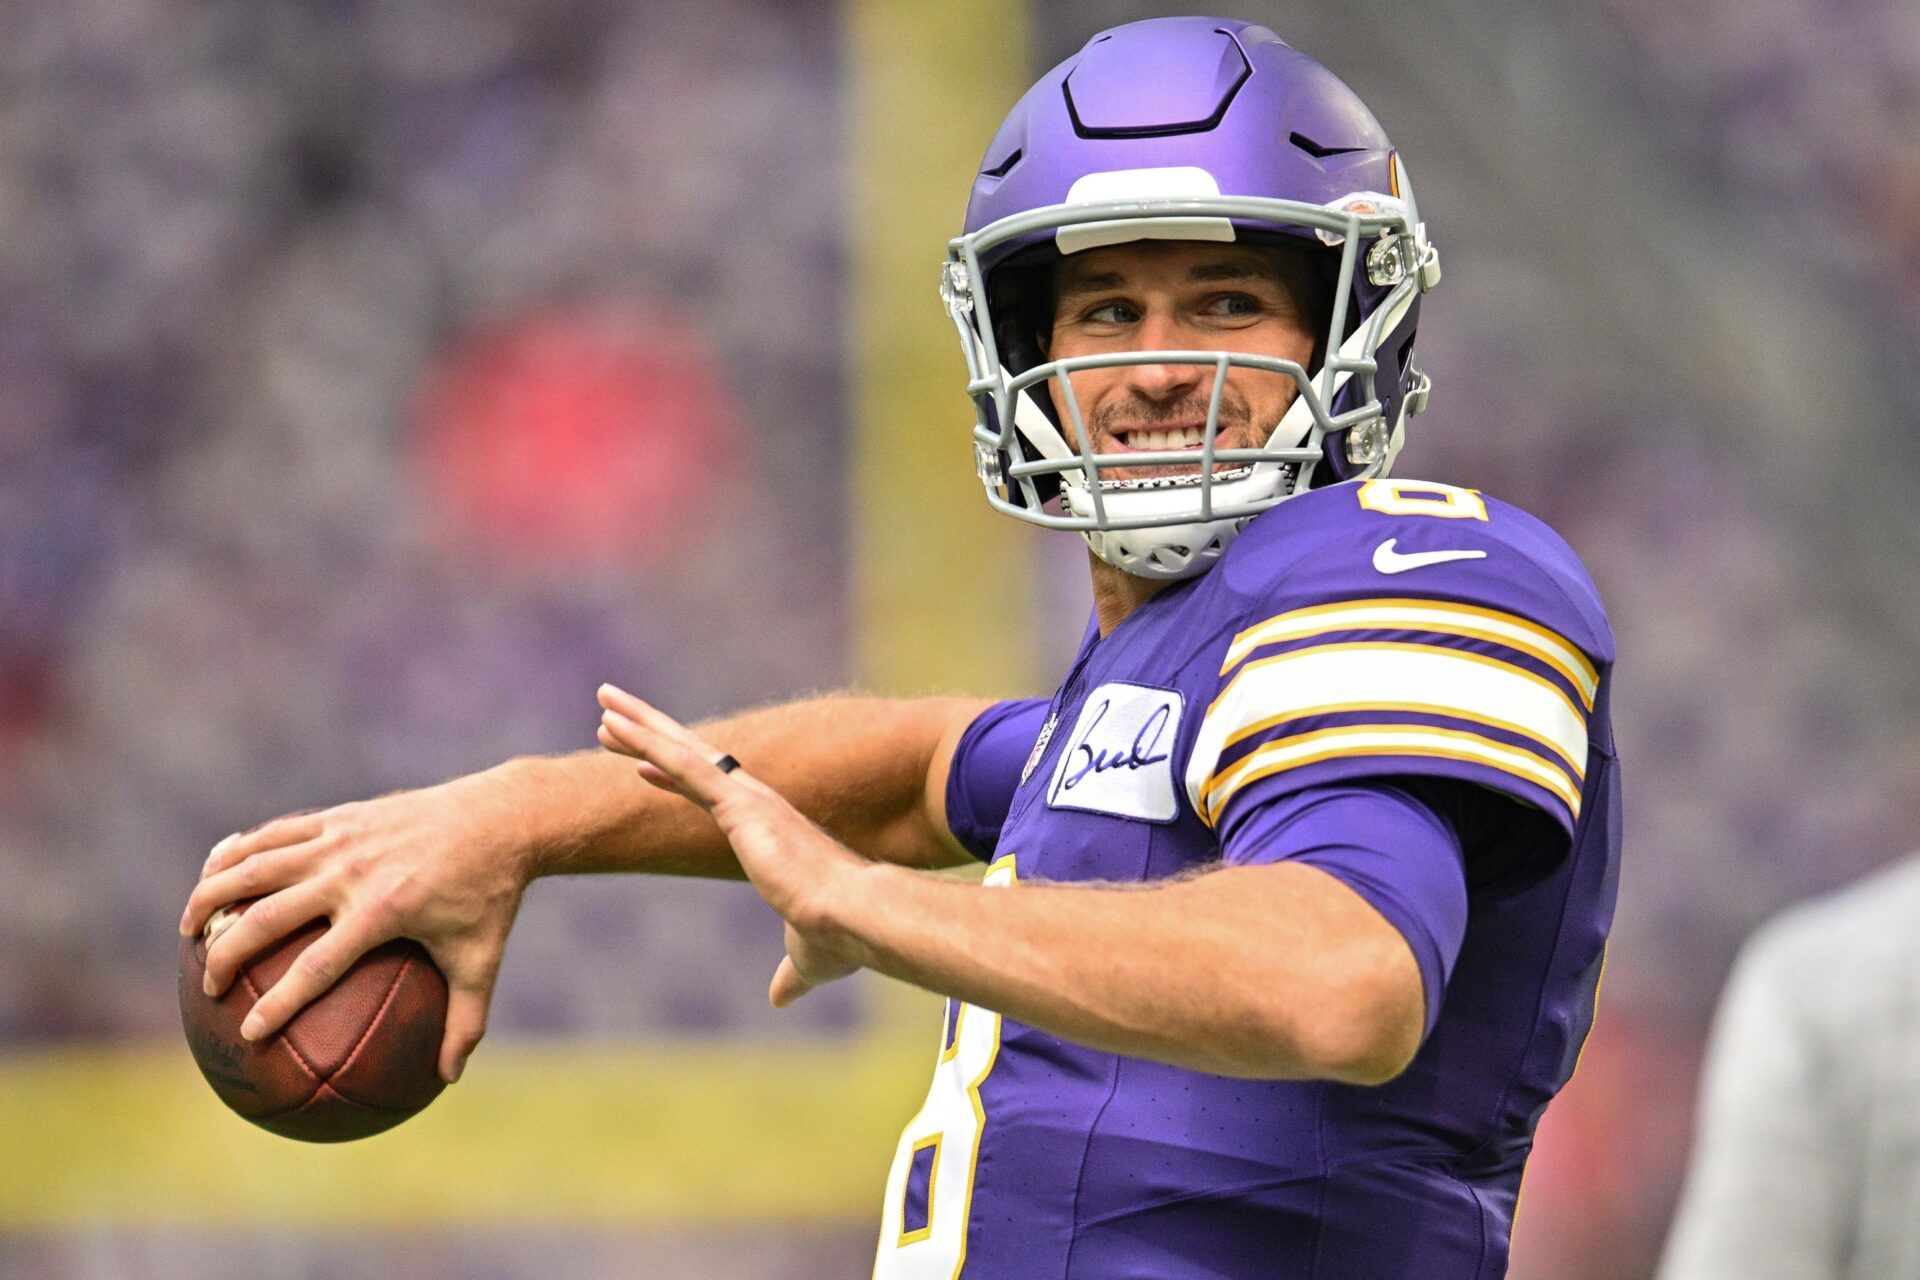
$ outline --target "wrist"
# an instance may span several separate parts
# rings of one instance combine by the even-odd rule
[[[916,872],[893,864],[860,858],[850,861],[829,880],[819,898],[814,931],[833,950],[868,967],[878,953],[876,924],[887,916]]]
[[[499,857],[523,888],[537,877],[557,872],[564,863],[569,851],[577,842],[561,831],[551,829],[542,819],[554,782],[547,772],[554,762],[544,757],[513,758],[482,772],[455,780],[450,786],[468,788],[467,803],[480,812],[497,847]]]

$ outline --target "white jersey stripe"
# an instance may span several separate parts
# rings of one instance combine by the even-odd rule
[[[1248,663],[1236,674],[1202,720],[1184,779],[1195,812],[1207,814],[1206,802],[1223,752],[1237,740],[1318,708],[1349,703],[1371,708],[1451,717],[1483,723],[1530,737],[1583,771],[1588,752],[1587,720],[1561,690],[1540,675],[1475,654],[1416,644],[1359,644],[1301,649]]]
[[[1312,607],[1283,613],[1236,634],[1221,666],[1223,676],[1258,647],[1347,630],[1422,630],[1500,643],[1532,657],[1557,671],[1579,690],[1583,701],[1590,710],[1598,687],[1597,670],[1581,651],[1558,634],[1515,615],[1480,607],[1413,599],[1375,599]]]

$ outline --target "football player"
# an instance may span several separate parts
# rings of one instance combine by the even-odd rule
[[[989,148],[940,283],[966,355],[977,468],[995,508],[1088,541],[1096,607],[1070,675],[1050,700],[816,700],[690,730],[620,689],[601,689],[603,755],[517,762],[437,788],[278,821],[217,846],[181,923],[190,934],[224,901],[264,895],[209,951],[208,984],[221,988],[242,959],[299,923],[326,913],[333,927],[249,1015],[251,1035],[273,1030],[372,944],[403,933],[427,943],[454,988],[442,1069],[452,1077],[477,1040],[514,905],[532,875],[597,868],[746,875],[788,924],[775,1004],[865,966],[949,996],[931,1092],[903,1134],[884,1195],[878,1277],[1484,1277],[1505,1274],[1511,1217],[1535,1122],[1570,1074],[1591,1019],[1617,872],[1618,782],[1607,713],[1613,641],[1592,584],[1565,543],[1527,514],[1466,488],[1387,478],[1407,421],[1428,395],[1412,349],[1421,296],[1440,276],[1403,163],[1364,104],[1322,66],[1247,23],[1181,18],[1131,24],[1100,35],[1028,92]],[[919,874],[964,853],[990,863],[983,884]]]

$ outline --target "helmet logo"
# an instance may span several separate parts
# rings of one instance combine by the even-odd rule
[[[1323,207],[1336,214],[1368,218],[1395,217],[1405,222],[1410,215],[1406,202],[1397,197],[1379,192],[1364,191],[1351,193],[1336,200],[1327,202]],[[1336,247],[1344,243],[1345,235],[1339,231],[1317,228],[1314,233],[1327,246]]]

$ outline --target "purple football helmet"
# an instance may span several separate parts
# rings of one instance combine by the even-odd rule
[[[976,467],[993,507],[1035,524],[1078,531],[1104,561],[1153,580],[1187,578],[1210,568],[1251,516],[1313,485],[1386,474],[1400,447],[1406,415],[1423,409],[1430,384],[1411,361],[1420,296],[1440,278],[1437,254],[1425,235],[1404,167],[1374,117],[1346,84],[1264,28],[1229,19],[1171,18],[1131,23],[1101,34],[1039,81],[1017,104],[992,142],[973,186],[962,235],[950,242],[941,293],[963,341],[975,414]],[[1275,358],[1223,351],[1137,352],[1048,360],[1038,345],[1036,299],[1060,255],[1142,239],[1261,242],[1306,247],[1326,285],[1328,326],[1311,368]],[[1066,373],[1140,362],[1212,365],[1213,391],[1197,468],[1150,479],[1116,479],[1105,474],[1120,467],[1195,466],[1193,452],[1095,454]],[[1216,450],[1222,387],[1232,366],[1291,376],[1300,392],[1263,447]],[[1044,384],[1058,378],[1074,431],[1062,431]]]

